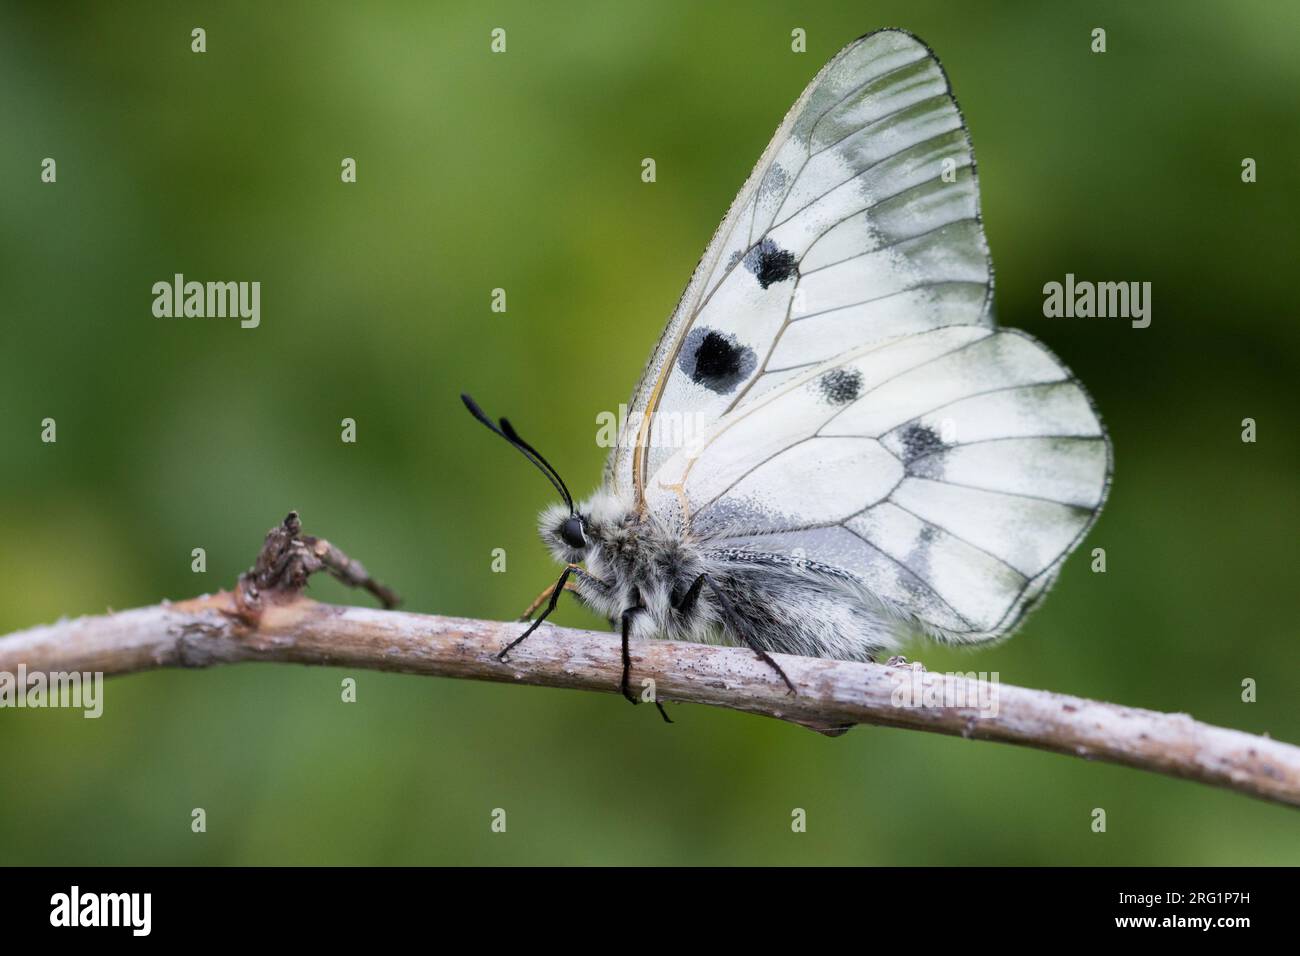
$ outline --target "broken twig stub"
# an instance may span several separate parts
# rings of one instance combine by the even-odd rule
[[[363,588],[378,598],[385,608],[392,609],[401,604],[398,595],[372,578],[364,566],[325,539],[303,534],[300,514],[292,510],[280,524],[268,531],[263,546],[251,568],[240,576],[235,592],[237,614],[249,625],[256,624],[266,603],[281,603],[298,597],[312,574],[324,569],[348,586]]]

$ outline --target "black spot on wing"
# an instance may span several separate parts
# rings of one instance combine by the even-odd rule
[[[688,335],[678,359],[678,366],[693,381],[719,394],[728,394],[749,377],[758,363],[753,350],[740,344],[733,336],[709,328],[694,328]]]
[[[919,423],[912,423],[902,432],[901,439],[905,456],[904,461],[909,462],[936,451],[942,450],[946,446],[938,434],[930,427]]]
[[[755,275],[762,288],[766,289],[773,284],[788,279],[796,273],[796,261],[793,252],[780,249],[772,239],[764,238],[760,243],[749,251],[744,258],[745,267]]]
[[[786,190],[788,183],[788,178],[785,170],[779,163],[773,165],[769,170],[762,181],[761,192],[768,195],[782,195]]]
[[[818,378],[817,383],[824,400],[831,405],[845,405],[855,400],[861,392],[862,380],[861,372],[856,369],[837,368],[829,371]]]

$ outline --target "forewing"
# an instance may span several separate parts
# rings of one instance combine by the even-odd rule
[[[686,442],[710,428],[717,420],[813,367],[866,344],[905,334],[956,325],[991,327],[991,270],[979,215],[975,168],[968,136],[941,66],[926,46],[908,33],[887,29],[849,44],[816,75],[784,120],[707,248],[634,394],[628,416],[607,467],[607,480],[642,499],[646,480]]]
[[[899,616],[913,620],[928,632],[959,641],[985,641],[1010,631],[1100,511],[1110,475],[1110,446],[1084,389],[1045,347],[1021,332],[957,326],[917,333],[855,351],[792,379],[728,414],[694,445],[675,454],[648,482],[646,499],[652,513],[685,523],[708,549],[761,553],[835,568],[853,577]]]

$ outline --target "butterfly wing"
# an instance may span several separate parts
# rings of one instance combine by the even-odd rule
[[[777,386],[720,419],[692,446],[675,453],[647,484],[647,505],[653,514],[684,522],[706,547],[721,555],[759,555],[831,569],[854,578],[898,617],[947,640],[977,642],[1007,634],[1052,581],[1061,563],[1090,526],[1102,505],[1110,474],[1110,446],[1084,389],[1047,349],[1024,333],[967,325],[930,330],[859,348]]]
[[[941,65],[922,42],[903,31],[887,30],[867,35],[844,48],[818,73],[786,116],[706,250],[634,393],[628,415],[606,469],[607,483],[643,502],[647,480],[678,448],[722,417],[817,365],[865,344],[905,334],[956,325],[991,327],[991,266],[979,216],[975,167],[968,136]]]

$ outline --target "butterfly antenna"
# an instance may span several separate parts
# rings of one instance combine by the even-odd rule
[[[535,457],[548,471],[560,488],[565,499],[573,512],[573,499],[556,468],[549,463],[536,448],[525,441],[518,433],[507,419],[503,417],[499,421],[499,425],[509,440]]]
[[[557,470],[534,448],[521,437],[509,422],[502,417],[499,428],[470,396],[462,393],[461,398],[468,410],[478,421],[505,440],[518,450],[546,476],[563,498],[571,513],[575,512],[573,499]]]

